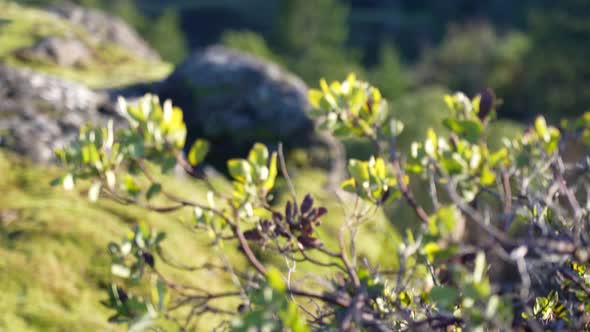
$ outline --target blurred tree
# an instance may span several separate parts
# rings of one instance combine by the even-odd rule
[[[173,63],[177,63],[184,60],[188,52],[188,49],[183,31],[181,30],[179,17],[177,11],[169,8],[164,11],[153,23],[143,28],[143,34],[152,47],[154,47],[164,59]]]
[[[359,72],[361,68],[359,63],[360,55],[358,51],[345,48],[348,33],[347,28],[348,7],[336,0],[319,0],[312,3],[305,0],[284,0],[275,24],[273,42],[278,52],[286,61],[289,68],[298,74],[308,83],[315,82],[322,77],[333,79],[344,76],[351,71]]]
[[[91,0],[78,0],[79,4],[83,6],[99,8],[123,19],[145,37],[143,33],[150,23],[146,17],[138,9],[134,0],[101,1]]]
[[[590,64],[587,59],[590,51],[590,2],[582,0],[564,0],[560,1],[540,1],[531,9],[529,17],[529,29],[533,44],[532,48],[527,56],[526,97],[529,103],[529,109],[523,109],[522,112],[543,112],[555,118],[580,114],[590,108]]]
[[[263,37],[259,34],[255,32],[247,30],[242,30],[238,31],[234,30],[230,30],[223,33],[221,37],[221,43],[228,47],[246,52],[267,60],[283,64],[284,60],[277,55],[271,50]]]
[[[378,59],[378,64],[372,68],[369,74],[372,82],[381,87],[381,91],[384,96],[390,100],[395,100],[401,96],[407,89],[408,85],[408,79],[405,71],[404,66],[401,62],[397,49],[390,44],[386,43],[381,46]]]
[[[321,43],[323,47],[341,47],[346,41],[348,32],[347,30],[346,21],[349,11],[348,7],[340,3],[336,0],[320,0],[316,1],[312,4],[304,0],[285,0],[283,4],[276,23],[277,33],[275,42],[281,51],[286,52],[300,53],[315,47],[317,43]]]
[[[520,94],[524,86],[523,80],[525,67],[526,55],[530,47],[530,42],[525,34],[513,31],[502,34],[498,34],[492,25],[485,23],[479,23],[461,26],[452,25],[438,47],[426,51],[415,72],[418,84],[428,84],[437,83],[448,87],[452,90],[464,91],[471,95],[476,94],[486,87],[491,87],[496,91],[499,97],[506,100],[510,108],[505,107],[501,108],[500,116],[506,116],[517,117],[521,109],[526,109],[526,105]]]

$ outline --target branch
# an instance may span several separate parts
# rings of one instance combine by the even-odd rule
[[[392,154],[391,161],[392,165],[396,174],[397,180],[400,190],[406,201],[415,212],[419,219],[425,224],[429,224],[429,217],[423,208],[416,200],[413,195],[413,194],[404,181],[403,173],[398,159]]]

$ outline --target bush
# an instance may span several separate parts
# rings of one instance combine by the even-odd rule
[[[590,252],[587,246],[588,212],[589,165],[587,149],[574,150],[575,144],[590,144],[590,113],[575,122],[562,122],[561,129],[548,125],[542,116],[524,133],[494,149],[487,145],[488,126],[495,120],[495,96],[489,89],[471,99],[460,93],[444,97],[449,110],[442,124],[448,131],[427,130],[425,139],[412,143],[407,156],[396,140],[404,128],[376,88],[350,75],[344,82],[320,82],[320,89],[308,92],[320,128],[338,136],[353,136],[371,141],[374,154],[367,160],[351,159],[348,163],[349,178],[342,183],[343,219],[338,234],[322,233],[322,220],[329,212],[301,188],[290,188],[291,200],[279,207],[272,198],[279,171],[290,184],[281,148],[271,152],[263,144],[255,144],[246,158],[230,159],[227,164],[233,187],[221,188],[199,171],[210,146],[201,138],[192,144],[186,157],[182,154],[186,133],[181,110],[149,94],[134,105],[120,99],[120,109],[129,122],[129,128],[115,132],[112,127],[82,129],[78,142],[57,152],[68,168],[68,173],[55,181],[70,189],[80,180],[90,180],[89,199],[105,197],[162,213],[185,209],[192,211],[191,227],[207,232],[217,253],[224,257],[222,266],[190,266],[190,262],[175,262],[160,249],[167,236],[141,222],[119,243],[111,243],[108,248],[112,259],[113,286],[105,288],[109,297],[103,303],[113,310],[112,322],[129,324],[131,329],[157,328],[170,321],[181,331],[196,327],[195,318],[210,314],[228,317],[223,328],[238,331],[266,330],[279,331],[340,330],[344,331],[435,330],[588,330],[590,289],[588,266]],[[376,209],[404,203],[414,212],[404,237],[388,260],[377,264],[357,255],[355,234],[373,220]],[[155,171],[169,172],[176,163],[210,190],[206,197],[177,197],[159,179]],[[175,278],[174,270],[218,272],[234,282],[234,290],[219,292]],[[410,183],[423,180],[430,204],[424,207],[415,197]],[[236,244],[247,266],[223,254]],[[310,266],[314,274],[296,278],[297,267]]]
[[[263,59],[282,64],[284,61],[271,50],[262,36],[252,31],[236,31],[230,30],[223,33],[221,37],[221,43],[225,46],[255,55]]]
[[[166,9],[159,17],[149,24],[145,24],[141,32],[152,47],[154,47],[162,57],[164,59],[173,63],[179,63],[184,60],[188,52],[188,46],[183,32],[181,28],[180,18],[177,11],[170,9]]]
[[[311,7],[307,1],[301,0],[286,0],[281,3],[278,15],[274,22],[272,32],[267,40],[261,35],[255,32],[246,30],[238,31],[225,31],[219,41],[226,46],[243,51],[280,64],[296,74],[309,84],[317,81],[322,76],[333,78],[341,77],[351,71],[359,72],[362,68],[360,51],[346,47],[348,34],[347,23],[349,8],[346,4],[333,0],[319,0]]]
[[[521,98],[529,101],[528,108],[522,110],[523,113],[532,110],[541,110],[553,118],[578,116],[582,112],[587,111],[590,100],[590,93],[585,87],[589,85],[590,69],[585,57],[589,50],[586,41],[590,36],[590,3],[577,0],[566,0],[558,2],[546,1],[537,2],[538,6],[530,10],[528,20],[529,31],[533,48],[526,54],[527,62],[524,80],[526,85],[525,96]]]
[[[527,35],[516,31],[510,31],[502,34],[497,32],[492,25],[485,23],[476,23],[462,26],[451,25],[439,46],[434,49],[426,51],[421,62],[417,67],[416,75],[420,84],[428,84],[436,82],[453,90],[458,90],[473,94],[486,87],[491,87],[501,95],[505,102],[502,108],[502,117],[524,118],[530,110],[527,106],[528,99],[521,97],[525,87],[525,80],[527,61],[527,54],[531,47],[531,43]]]

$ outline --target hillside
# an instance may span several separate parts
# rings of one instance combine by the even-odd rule
[[[31,68],[46,73],[83,83],[93,88],[105,88],[128,85],[139,82],[145,82],[163,79],[172,69],[172,65],[158,59],[143,59],[117,44],[97,40],[82,27],[72,23],[49,12],[1,0],[0,5],[0,62],[13,66]],[[51,37],[57,38],[62,41],[75,41],[73,50],[82,53],[80,61],[68,66],[61,65],[50,59],[28,51],[42,48],[39,43]]]

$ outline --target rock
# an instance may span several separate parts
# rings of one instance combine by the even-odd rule
[[[158,53],[154,50],[138,35],[136,31],[119,18],[109,15],[99,10],[86,8],[67,3],[49,6],[47,10],[69,21],[82,27],[100,43],[114,43],[126,49],[141,58],[148,60],[160,60]]]
[[[311,143],[314,138],[313,123],[305,113],[309,108],[307,100],[307,87],[300,79],[284,70],[277,65],[240,52],[217,46],[213,46],[192,54],[162,83],[155,89],[162,99],[169,98],[183,109],[187,125],[191,138],[202,136],[210,139],[226,157],[232,153],[246,151],[254,141],[261,141],[273,144],[282,141],[289,146],[304,146]]]
[[[49,37],[43,39],[31,46],[15,51],[15,55],[23,60],[30,61],[39,61],[46,62],[48,61],[64,67],[82,66],[87,63],[89,63],[92,57],[92,53],[85,44],[78,40],[73,38]]]
[[[46,162],[55,160],[53,149],[67,145],[76,138],[80,127],[87,122],[105,124],[109,118],[118,117],[106,93],[100,93],[92,91],[82,85],[38,73],[25,69],[17,69],[0,65],[0,146],[10,149],[27,156],[38,162]]]

